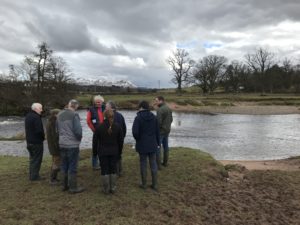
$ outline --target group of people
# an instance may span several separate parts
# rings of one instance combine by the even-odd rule
[[[93,106],[88,109],[86,119],[89,127],[93,133],[92,150],[92,158],[91,162],[93,170],[101,170],[101,177],[104,194],[113,193],[116,191],[116,181],[118,176],[122,176],[122,153],[124,140],[127,130],[125,120],[122,114],[117,112],[115,103],[109,100],[105,105],[103,96],[98,95],[93,97]],[[77,110],[79,106],[79,102],[73,99],[69,101],[68,105],[62,110],[56,109],[51,110],[49,118],[46,125],[46,133],[49,151],[52,156],[52,162],[50,178],[50,184],[63,184],[63,191],[68,191],[71,193],[80,193],[86,189],[77,185],[77,172],[79,156],[79,148],[82,137],[82,128]],[[166,105],[163,97],[159,96],[155,98],[155,104],[158,108],[156,117],[150,110],[150,104],[146,101],[140,101],[137,115],[134,120],[132,128],[132,133],[136,143],[135,149],[139,153],[141,181],[140,188],[147,189],[147,159],[149,162],[151,171],[152,181],[151,188],[158,191],[157,178],[157,171],[161,169],[161,165],[167,166],[169,154],[168,139],[173,118],[171,109]],[[44,179],[39,174],[43,157],[45,134],[41,117],[43,106],[39,103],[33,103],[30,112],[26,115],[25,122],[26,141],[30,159],[29,166],[29,178],[32,182]],[[63,180],[60,182],[57,175],[61,170]],[[161,145],[163,149],[163,160],[161,163]]]

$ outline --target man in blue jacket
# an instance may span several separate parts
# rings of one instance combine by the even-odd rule
[[[39,174],[43,156],[43,142],[45,138],[44,130],[41,118],[41,114],[43,110],[42,105],[39,103],[33,103],[31,107],[31,111],[26,115],[25,120],[25,129],[26,135],[27,149],[29,153],[30,158],[29,173],[29,178],[31,181],[35,181],[40,180],[42,179]]]
[[[140,186],[141,188],[146,189],[147,179],[147,158],[149,159],[150,167],[151,168],[152,182],[151,188],[157,191],[157,171],[156,154],[157,150],[160,146],[160,136],[158,122],[154,114],[150,110],[149,103],[145,101],[141,101],[139,105],[139,111],[135,117],[132,129],[133,135],[136,141],[136,150],[139,154],[140,160],[140,168],[142,184]]]

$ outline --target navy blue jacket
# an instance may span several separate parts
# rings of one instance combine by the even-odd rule
[[[25,120],[25,126],[26,138],[27,144],[42,144],[45,139],[45,136],[42,122],[41,117],[39,114],[32,110],[26,115]]]
[[[127,129],[126,125],[125,120],[122,114],[116,111],[114,111],[114,122],[118,124],[120,125],[118,126],[120,126],[122,130],[123,136],[125,139]]]
[[[160,143],[160,136],[158,123],[157,119],[153,113],[148,110],[143,110],[138,112],[133,124],[132,131],[134,137],[136,141],[136,151],[140,153],[140,154],[144,154],[156,152]]]

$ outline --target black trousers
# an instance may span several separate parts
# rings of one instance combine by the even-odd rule
[[[116,174],[116,168],[118,160],[118,156],[112,155],[108,155],[110,156],[99,156],[101,171],[101,175]]]
[[[37,180],[39,177],[39,173],[41,166],[43,155],[43,144],[27,144],[27,151],[28,149],[30,159],[29,164],[29,179],[32,180]]]
[[[97,156],[98,155],[97,150],[98,144],[98,140],[95,134],[95,132],[93,133],[92,146],[92,152],[93,156]]]

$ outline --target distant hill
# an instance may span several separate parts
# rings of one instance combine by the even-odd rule
[[[109,80],[108,78],[102,77],[99,79],[85,78],[79,77],[81,78],[77,78],[73,79],[73,82],[79,85],[84,86],[89,86],[93,85],[96,86],[109,87],[114,86],[123,87],[128,88],[126,87],[133,88],[137,88],[137,86],[131,82],[127,80]]]

